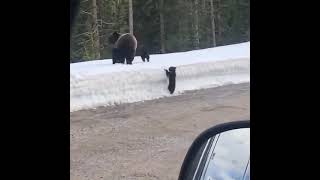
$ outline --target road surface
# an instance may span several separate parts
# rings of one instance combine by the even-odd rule
[[[184,157],[189,147],[198,134],[210,127],[220,123],[229,121],[250,119],[250,86],[247,82],[243,84],[232,85],[202,90],[188,92],[182,95],[169,97],[148,101],[108,107],[103,107],[91,110],[86,110],[70,113],[71,138],[71,142],[70,146],[71,150],[70,168],[71,180],[118,180],[122,179],[131,180],[176,180],[178,176]]]

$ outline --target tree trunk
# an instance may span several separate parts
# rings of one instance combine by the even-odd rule
[[[209,36],[211,37],[211,34],[209,30],[208,29],[207,20],[210,16],[208,9],[206,5],[207,5],[208,0],[200,0],[199,9],[200,10],[199,15],[200,19],[199,23],[199,27],[200,31],[199,30],[200,36],[200,47],[205,47],[207,48],[211,46],[211,38],[209,38],[207,37]],[[208,35],[209,33],[210,35]]]
[[[221,4],[220,0],[218,0],[216,6],[217,4],[216,8],[217,6],[218,11],[215,12],[216,16],[216,20],[217,20],[215,24],[216,24],[217,35],[216,39],[222,38],[222,27],[221,18],[221,14],[222,10],[220,6],[221,6]]]
[[[182,51],[185,49],[186,40],[185,35],[185,19],[180,19],[182,20],[178,21],[178,29],[179,45],[179,49],[177,50]],[[182,17],[185,17],[185,14],[182,10],[181,15],[180,12],[180,8],[184,9],[185,5],[185,4],[184,0],[180,0],[178,1],[179,13]]]
[[[201,13],[204,14],[205,14],[206,4],[207,0],[201,0]]]
[[[95,59],[100,59],[100,43],[99,34],[98,23],[97,8],[97,4],[96,0],[92,0],[92,24],[93,46],[95,57]]]
[[[112,16],[112,22],[115,22],[112,27],[114,31],[116,31],[120,33],[121,15],[121,10],[119,1],[116,1],[114,4],[115,8],[114,9],[114,16]]]
[[[216,45],[216,35],[215,35],[216,33],[215,24],[214,9],[213,0],[210,0],[210,4],[211,10],[210,9],[211,13],[211,19],[212,35],[212,44],[214,48]]]
[[[160,14],[159,12],[160,16],[160,35],[161,41],[160,39],[161,47],[161,53],[165,53],[165,37],[164,22],[164,17],[163,13],[164,7],[164,0],[160,0]]]
[[[199,35],[199,14],[198,10],[199,6],[199,0],[194,0],[193,11],[193,15],[194,19],[193,20],[193,48],[195,49],[199,49],[200,44]]]
[[[133,34],[133,9],[132,0],[129,0],[129,26],[130,34]]]

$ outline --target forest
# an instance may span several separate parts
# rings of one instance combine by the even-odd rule
[[[226,45],[250,41],[250,0],[81,0],[80,5],[80,10],[71,36],[70,45],[70,63],[76,62],[111,58],[111,52],[112,46],[108,42],[108,36],[114,32],[125,33],[133,33],[137,39],[138,43],[138,48],[142,46],[147,49],[150,54],[154,54],[180,52]]]

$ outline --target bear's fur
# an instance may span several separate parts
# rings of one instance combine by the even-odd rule
[[[169,70],[166,70],[165,68],[166,74],[167,78],[168,76],[169,82],[168,89],[170,93],[170,94],[174,94],[173,93],[175,89],[176,79],[176,67],[170,67]]]
[[[118,63],[122,63],[124,64],[126,60],[126,64],[132,64],[132,62],[134,59],[136,53],[137,45],[137,41],[134,35],[128,33],[124,34],[120,34],[116,32],[114,32],[108,39],[110,43],[114,45],[112,52],[112,56],[113,64]]]

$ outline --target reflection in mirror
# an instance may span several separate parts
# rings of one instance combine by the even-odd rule
[[[194,175],[193,180],[201,179],[202,180],[250,180],[250,128],[244,128],[242,129],[237,129],[224,132],[219,134],[214,137],[210,138],[207,142],[201,154],[200,160],[198,164]]]

